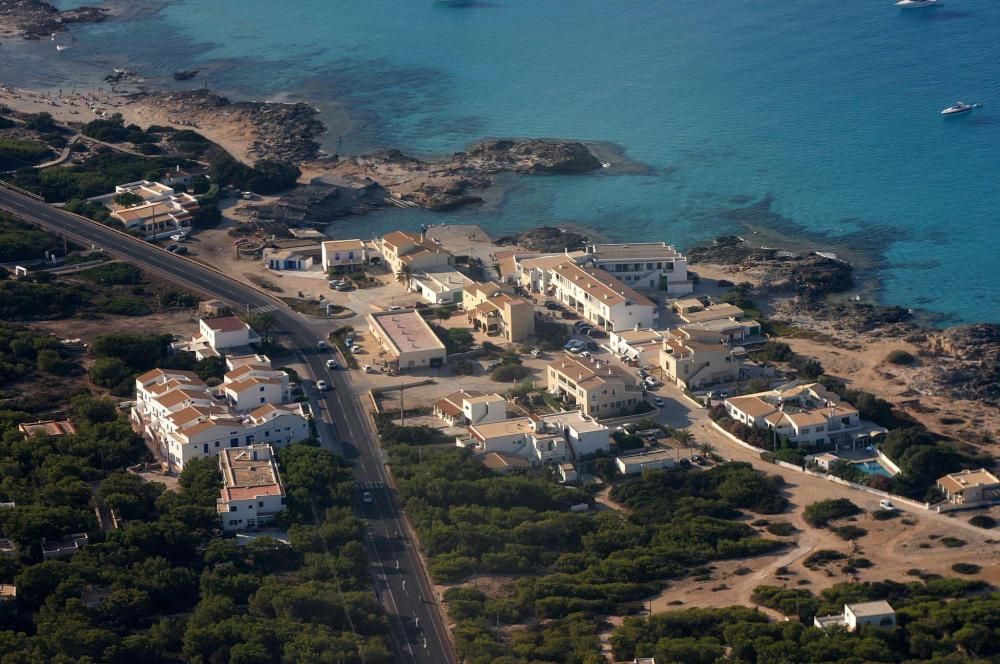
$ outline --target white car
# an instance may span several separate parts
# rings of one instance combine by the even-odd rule
[[[655,387],[659,384],[656,378],[652,376],[648,376],[644,378],[645,384],[649,387]]]
[[[582,357],[589,358],[593,357],[592,353],[589,351],[583,350],[580,354]]]
[[[373,498],[372,494],[368,491],[364,491],[362,495],[362,502],[365,504],[373,504]]]
[[[405,307],[396,305],[398,306],[392,306],[387,310],[390,311],[401,311],[405,309]]]
[[[882,499],[884,500],[880,500],[879,507],[883,510],[896,510],[895,506],[888,500]]]
[[[319,340],[317,343],[317,348],[320,350],[327,350],[329,346],[328,346],[327,342],[323,340]]]
[[[326,361],[326,367],[329,369],[337,369],[338,365],[337,361],[333,359],[330,359]]]
[[[320,391],[326,391],[330,389],[329,384],[324,380],[316,380],[316,388]]]
[[[357,344],[353,344],[350,348],[351,352],[355,354],[359,353],[363,350],[361,346]]]
[[[653,400],[654,404],[659,407],[662,407],[665,403],[663,399],[659,397],[655,397]]]
[[[365,364],[362,368],[365,373],[378,373],[378,372],[377,368],[369,364]]]
[[[180,242],[184,240],[186,238],[186,234],[181,233],[170,235],[170,239],[176,242]]]

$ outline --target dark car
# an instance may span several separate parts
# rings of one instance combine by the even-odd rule
[[[608,334],[603,330],[599,328],[592,328],[587,331],[587,335],[593,338],[607,338]]]
[[[179,255],[183,255],[188,253],[188,248],[184,246],[180,246],[173,252]]]
[[[167,250],[171,252],[175,252],[178,249],[179,245],[175,243],[168,245]]]
[[[548,301],[544,305],[546,309],[553,310],[558,310],[563,308],[558,302]]]
[[[574,319],[578,318],[578,314],[571,310],[561,311],[561,317],[565,319]]]

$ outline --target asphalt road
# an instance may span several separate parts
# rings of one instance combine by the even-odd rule
[[[359,487],[355,497],[357,514],[366,521],[368,533],[365,542],[377,596],[389,615],[396,661],[435,664],[449,664],[456,661],[429,582],[393,491],[369,420],[352,388],[349,371],[328,369],[325,361],[338,356],[316,349],[319,338],[313,324],[278,301],[253,288],[199,263],[175,255],[158,247],[0,186],[0,208],[87,247],[99,248],[191,290],[224,300],[241,310],[272,313],[276,321],[276,330],[285,334],[300,351],[315,380],[325,379],[333,389],[321,394],[310,384],[307,388],[324,443],[353,461],[355,479]],[[362,501],[363,490],[370,491],[372,503]]]

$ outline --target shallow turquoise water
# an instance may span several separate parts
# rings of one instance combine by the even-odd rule
[[[669,240],[684,247],[724,232],[776,231],[807,238],[814,247],[866,251],[877,263],[883,302],[930,309],[964,320],[1000,320],[1000,296],[996,288],[1000,155],[999,2],[950,0],[940,9],[900,11],[884,0],[765,2],[758,0],[676,0],[666,3],[547,0],[497,0],[452,7],[426,0],[368,0],[362,3],[193,0],[149,5],[131,18],[75,30],[81,42],[61,64],[26,70],[51,86],[82,75],[68,64],[106,69],[109,62],[127,62],[144,73],[166,75],[179,68],[201,67],[212,87],[253,97],[317,99],[327,110],[338,99],[351,120],[341,133],[345,153],[387,145],[425,154],[453,151],[484,135],[551,136],[613,141],[655,169],[650,176],[520,178],[506,197],[484,209],[445,215],[391,213],[361,220],[366,232],[425,221],[477,221],[496,231],[547,223],[586,223],[613,237]],[[968,116],[943,120],[938,111],[958,99],[986,105]],[[30,44],[6,52],[36,65],[52,55]],[[766,199],[770,204],[733,212]]]

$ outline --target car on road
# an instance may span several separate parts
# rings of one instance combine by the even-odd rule
[[[662,407],[665,403],[663,399],[659,397],[654,397],[653,400],[654,404],[659,407]]]
[[[329,384],[324,380],[316,380],[316,388],[320,391],[328,391],[330,388]]]
[[[317,347],[320,351],[324,351],[329,349],[329,347],[328,343],[324,340],[319,340],[317,343]]]
[[[361,498],[363,504],[372,504],[374,501],[372,494],[368,491],[364,491]]]
[[[337,361],[333,359],[330,359],[326,361],[326,367],[329,369],[338,369],[339,367]]]

